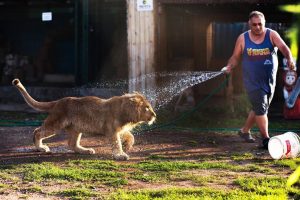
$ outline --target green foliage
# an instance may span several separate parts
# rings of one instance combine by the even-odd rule
[[[287,186],[289,187],[293,185],[298,182],[300,175],[300,165],[289,177],[287,181]]]
[[[280,9],[287,12],[299,14],[300,12],[300,5],[298,4],[286,4],[288,5],[283,5],[279,7]]]

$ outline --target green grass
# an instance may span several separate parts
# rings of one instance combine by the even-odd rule
[[[135,165],[135,167],[144,171],[163,171],[167,172],[174,171],[178,171],[196,169],[218,169],[236,171],[247,171],[251,172],[255,171],[260,172],[273,172],[273,170],[272,169],[268,169],[264,167],[255,165],[254,164],[242,166],[238,165],[231,164],[227,162],[206,162],[208,161],[202,162],[193,162],[171,161],[145,161],[139,163]]]
[[[147,158],[150,160],[164,160],[168,159],[168,157],[164,155],[151,155]]]
[[[104,184],[113,186],[126,185],[127,181],[124,178],[125,174],[121,172],[115,171],[110,167],[104,168],[106,167],[100,168],[100,166],[110,166],[111,161],[105,162],[89,161],[84,165],[84,161],[71,161],[65,166],[58,166],[52,163],[33,164],[29,164],[25,166],[24,176],[24,180],[31,181],[56,180],[79,181],[98,181]]]
[[[18,181],[18,178],[17,177],[13,177],[8,173],[4,172],[0,172],[0,180],[2,180],[12,182]]]
[[[236,161],[240,161],[251,160],[255,159],[255,156],[251,153],[244,153],[242,154],[236,153],[231,156],[232,160]]]
[[[25,193],[42,193],[42,187],[37,185],[33,185],[35,186],[26,187],[21,189],[22,192]]]
[[[192,173],[186,172],[182,172],[178,173],[175,173],[171,174],[170,179],[170,181],[174,181],[178,182],[183,181],[190,181],[194,184],[198,186],[204,186],[210,183],[219,182],[217,181],[221,179],[220,178],[219,176],[211,175],[205,175]]]
[[[239,200],[243,199],[248,200],[286,200],[288,196],[284,193],[277,193],[265,195],[257,194],[258,193],[249,192],[241,190],[231,190],[227,191],[207,188],[190,189],[174,188],[169,189],[147,190],[129,191],[121,190],[114,194],[110,196],[109,200],[133,200],[131,199],[140,200],[183,200],[181,199],[188,200],[221,200],[225,199],[232,200]]]
[[[118,164],[117,165],[114,161],[110,161],[92,160],[72,160],[68,162],[68,165],[71,167],[82,167],[86,168],[88,165],[88,168],[95,169],[107,170],[109,171],[114,170],[118,170],[120,168]]]
[[[135,171],[130,174],[130,178],[144,182],[155,183],[161,182],[165,182],[170,179],[170,174],[165,172],[151,172]]]
[[[245,191],[249,191],[254,192],[258,194],[265,195],[281,195],[285,194],[285,190],[286,184],[287,179],[279,177],[260,177],[256,178],[250,177],[242,177],[234,181],[234,183],[238,185]]]
[[[7,186],[9,185],[5,184],[0,183],[0,188],[4,188],[9,187]]]
[[[294,170],[298,167],[300,162],[300,158],[294,158],[296,159],[291,159],[279,160],[275,161],[275,165],[281,167],[288,167],[293,170]]]
[[[95,197],[99,196],[99,194],[87,188],[74,188],[72,189],[68,189],[64,190],[54,193],[54,194],[59,196],[68,197],[73,200],[81,200],[87,199],[91,197]]]
[[[91,198],[102,199],[216,199],[285,199],[288,197],[295,197],[300,194],[300,190],[297,186],[288,188],[285,186],[287,177],[283,177],[275,170],[279,167],[292,171],[294,164],[298,163],[299,159],[289,160],[293,162],[283,162],[273,161],[263,162],[248,152],[244,154],[220,155],[211,156],[211,160],[207,161],[182,161],[154,159],[140,162],[128,163],[111,161],[91,160],[72,160],[59,163],[44,162],[37,164],[29,164],[6,166],[0,165],[0,168],[5,175],[5,179],[0,179],[0,193],[10,193],[12,190],[24,192],[29,198],[31,194],[39,194],[65,197],[71,199],[87,199]],[[129,190],[124,188],[130,188],[132,184],[138,182],[157,186],[162,189]],[[45,187],[58,184],[60,185],[58,190],[54,191],[47,191]],[[191,189],[180,188],[181,183],[190,184]],[[105,191],[116,191],[107,193],[100,192],[102,188],[106,188]],[[163,189],[166,185],[171,185],[175,187],[167,189]],[[241,161],[248,161],[241,165]],[[216,187],[213,185],[218,185],[222,188]],[[14,180],[12,183],[7,180]],[[240,173],[244,173],[244,178]]]

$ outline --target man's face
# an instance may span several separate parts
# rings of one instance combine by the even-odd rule
[[[259,35],[263,34],[265,27],[265,22],[264,18],[263,18],[260,16],[253,16],[249,21],[249,26],[252,34],[253,33],[255,35]]]

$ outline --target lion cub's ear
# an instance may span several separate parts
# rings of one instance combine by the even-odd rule
[[[129,100],[132,102],[136,103],[138,105],[142,105],[143,103],[139,97],[131,97]]]
[[[131,97],[129,100],[133,102],[140,102],[140,99],[137,97]]]
[[[136,97],[132,97],[128,99],[131,101],[134,102],[138,101],[137,100],[137,98]]]

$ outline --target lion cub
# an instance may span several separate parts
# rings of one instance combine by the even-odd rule
[[[66,97],[56,101],[46,102],[39,102],[33,99],[28,93],[22,84],[18,79],[14,79],[11,83],[20,91],[28,105],[36,110],[48,112],[48,116],[44,121],[41,127],[36,128],[34,131],[34,141],[35,145],[39,151],[48,152],[50,151],[49,147],[42,143],[43,140],[56,134],[60,129],[70,134],[68,144],[71,149],[78,153],[85,154],[95,154],[95,150],[91,148],[85,148],[80,145],[80,141],[82,133],[86,133],[103,134],[112,143],[112,153],[114,158],[118,160],[128,160],[129,156],[122,150],[122,143],[124,146],[124,150],[127,151],[131,148],[134,143],[134,137],[130,132],[131,129],[142,122],[146,122],[151,125],[154,122],[156,115],[148,101],[139,93],[126,94],[121,96],[116,96],[109,99],[102,99],[94,96],[80,97]]]

